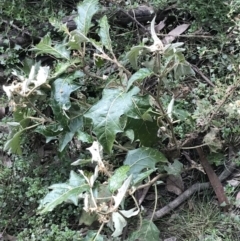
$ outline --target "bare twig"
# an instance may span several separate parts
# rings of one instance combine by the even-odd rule
[[[161,178],[163,178],[169,175],[167,174],[159,174],[150,181],[145,184],[139,186],[135,189],[138,190],[144,188],[145,188],[152,185],[158,180]]]
[[[200,69],[196,66],[195,65],[191,65],[191,66],[194,70],[196,72],[210,85],[213,87],[214,87],[216,86],[212,83],[210,79],[206,77]]]
[[[203,151],[201,147],[198,147],[197,150],[198,154],[200,158],[200,162],[206,172],[207,175],[217,197],[220,205],[224,203],[229,206],[229,202],[226,195],[225,194],[224,189],[219,179],[205,156]]]
[[[176,208],[191,196],[196,192],[198,192],[205,189],[209,189],[211,186],[209,182],[205,182],[207,183],[197,183],[193,185],[179,196],[174,200],[162,208],[155,212],[153,221],[154,220],[156,220],[168,214],[173,210]],[[236,164],[234,161],[236,159],[232,159],[234,160],[231,160],[229,165],[225,167],[225,170],[220,174],[219,179],[221,182],[223,181],[230,176],[235,169],[237,165]],[[150,219],[151,217],[151,213],[148,217]]]
[[[153,220],[156,220],[164,216],[169,213],[174,209],[177,207],[186,200],[192,195],[196,192],[202,190],[210,188],[210,183],[206,182],[208,183],[197,183],[193,185],[179,196],[173,201],[168,204],[156,212],[155,212]],[[150,218],[151,218],[150,214],[149,217]]]
[[[124,11],[124,10],[121,9],[119,10],[131,19],[139,26],[147,32],[150,33],[150,30],[149,30],[143,25],[135,18],[130,15],[129,13]]]
[[[181,35],[183,34],[179,35],[167,34],[162,34],[160,33],[156,35],[165,37],[167,36],[178,37],[193,38],[205,38],[212,39],[216,39],[216,38],[215,36],[205,35]]]

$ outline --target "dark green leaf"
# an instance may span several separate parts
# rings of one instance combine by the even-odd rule
[[[157,133],[159,128],[156,121],[150,122],[152,121],[145,121],[142,119],[136,119],[128,118],[128,120],[127,124],[125,128],[127,130],[133,130],[134,134],[134,140],[140,140],[140,141],[143,146],[150,147],[155,144],[156,144],[159,138],[157,137]]]
[[[66,45],[65,43],[53,45],[55,46],[53,48],[52,43],[50,36],[49,35],[45,35],[47,36],[43,37],[39,44],[36,45],[32,50],[37,52],[37,55],[42,54],[48,54],[52,55],[57,58],[69,59],[70,57],[70,51],[66,49]]]
[[[135,46],[133,47],[132,47],[130,51],[127,53],[127,57],[129,60],[129,61],[134,69],[138,69],[138,57],[140,53],[140,51],[141,51],[146,48],[143,46]]]
[[[88,184],[86,184],[85,179],[81,176],[77,174],[73,171],[71,171],[70,176],[69,182],[67,183],[56,184],[49,187],[49,188],[53,190],[47,194],[43,200],[41,200],[39,208],[41,211],[38,213],[42,214],[46,212],[52,211],[56,206],[66,201],[70,201],[76,205],[78,204],[78,196],[82,193],[88,190],[89,188]]]
[[[74,133],[72,132],[68,132],[59,137],[59,147],[58,149],[61,153],[67,145],[72,139],[74,135]]]
[[[126,180],[128,176],[127,173],[129,172],[130,168],[129,166],[125,165],[124,165],[119,168],[115,170],[114,174],[110,177],[109,182],[109,190],[112,192],[114,192],[120,188],[125,180]]]
[[[83,116],[81,115],[79,116],[78,116],[70,120],[69,127],[70,131],[74,133],[82,129],[83,127]]]
[[[132,107],[133,109],[133,104],[132,97],[138,93],[139,89],[135,87],[127,93],[117,89],[106,89],[103,91],[103,95],[102,99],[89,110],[84,116],[88,118],[92,119],[94,128],[92,129],[97,136],[98,140],[107,152],[111,152],[114,140],[117,133],[123,132],[123,129],[121,125],[120,118],[123,114],[127,113]]]
[[[164,167],[164,168],[167,172],[169,175],[173,175],[176,176],[180,175],[183,169],[183,164],[178,161],[179,160],[174,160],[174,163],[170,164],[169,165]]]
[[[4,146],[4,150],[6,151],[6,150],[14,154],[16,154],[21,155],[22,153],[21,144],[20,146],[21,140],[21,134],[22,134],[24,130],[22,130],[17,132],[16,132],[11,139],[10,139],[6,142]]]
[[[77,131],[77,139],[83,142],[88,143],[92,143],[93,141],[93,140],[92,136],[91,136],[85,132],[79,131]]]
[[[79,88],[80,86],[73,83],[67,79],[57,78],[53,83],[52,87],[53,87],[52,91],[53,95],[53,97],[56,101],[60,107],[60,108],[64,110],[68,110],[71,106],[70,97],[71,93]]]
[[[66,115],[66,114],[59,104],[55,99],[51,98],[50,105],[53,111],[54,117],[57,122],[60,123],[63,129],[69,131],[69,127],[68,126],[69,122],[69,118]]]
[[[129,109],[129,111],[125,114],[129,117],[135,119],[144,119],[144,116],[151,106],[150,105],[150,100],[149,95],[144,95],[146,96],[133,96],[132,100],[133,102],[133,108]]]
[[[55,68],[54,74],[51,77],[51,79],[54,79],[61,75],[61,74],[66,73],[67,69],[75,64],[80,62],[80,60],[78,59],[73,59],[73,60],[66,62],[58,62]]]
[[[128,241],[137,241],[135,240],[142,241],[158,241],[160,240],[159,237],[160,232],[159,231],[155,224],[150,220],[148,220],[144,219],[142,225],[138,230],[133,232],[127,240]]]
[[[142,68],[140,69],[132,75],[128,82],[127,89],[128,91],[129,89],[133,84],[133,83],[137,81],[141,81],[148,77],[150,77],[153,73],[153,72],[146,68]]]
[[[159,162],[167,162],[167,160],[165,156],[160,152],[155,149],[143,147],[137,149],[129,151],[126,158],[124,162],[124,165],[128,165],[130,166],[130,170],[129,173],[132,174],[137,175],[142,172],[142,170],[147,168],[151,169],[155,169],[155,164]]]
[[[137,177],[132,180],[134,181],[132,181],[134,186],[138,184],[142,183],[143,180],[150,176],[151,173],[155,171],[153,170],[148,170],[148,171],[141,173],[140,173],[136,176]]]
[[[46,125],[48,126],[43,125],[39,126],[35,129],[35,132],[39,133],[46,137],[47,138],[55,137],[60,134],[63,130],[63,127],[59,124],[52,124],[50,125]]]

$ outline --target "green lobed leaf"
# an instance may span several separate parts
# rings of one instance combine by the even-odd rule
[[[129,117],[135,119],[144,119],[144,117],[148,111],[151,106],[150,104],[150,100],[149,95],[144,95],[146,96],[133,96],[132,100],[133,102],[133,108],[129,109],[129,111],[125,114]]]
[[[133,185],[137,185],[141,183],[142,183],[143,180],[150,176],[151,173],[155,171],[156,170],[151,169],[153,170],[149,170],[145,172],[138,174],[136,178],[133,179]]]
[[[64,150],[67,145],[72,139],[77,131],[81,129],[82,129],[83,125],[83,116],[77,116],[69,121],[69,128],[70,132],[66,132],[62,133],[62,134],[59,138],[59,145],[58,149],[61,153]]]
[[[79,88],[80,86],[73,83],[71,80],[67,79],[58,78],[53,82],[52,87],[53,98],[54,98],[60,107],[60,108],[64,110],[68,110],[71,106],[70,97],[71,93]]]
[[[66,49],[66,44],[64,43],[54,45],[54,47],[52,46],[52,42],[50,37],[49,35],[45,35],[47,36],[43,37],[39,44],[36,45],[32,50],[37,52],[37,55],[42,54],[48,54],[52,55],[57,58],[69,59],[70,57],[70,51]]]
[[[56,78],[62,74],[66,73],[67,69],[73,65],[80,62],[80,60],[78,59],[72,59],[72,60],[65,62],[58,62],[55,68],[54,73],[51,77],[51,79],[55,79]],[[83,72],[82,75],[84,76]]]
[[[86,182],[84,178],[73,171],[71,171],[70,176],[69,182],[67,183],[55,184],[49,187],[49,188],[53,190],[48,193],[40,203],[39,210],[40,208],[39,214],[43,214],[43,213],[51,211],[57,206],[62,203],[66,201],[70,201],[74,203],[76,206],[78,203],[78,196],[89,189],[89,185]]]
[[[93,141],[93,140],[92,136],[85,132],[79,131],[77,131],[77,139],[83,142],[90,143],[94,142]]]
[[[138,93],[139,93],[139,89],[136,86],[127,93],[122,91],[118,89],[106,89],[103,91],[103,95],[102,99],[95,104],[84,116],[88,118],[92,119],[93,125],[93,131],[96,135],[98,140],[105,150],[110,153],[117,133],[123,132],[123,129],[121,125],[120,117],[124,114],[130,111],[131,108],[133,108],[133,104],[132,97]]]
[[[134,69],[138,69],[138,56],[139,56],[141,51],[144,49],[146,49],[146,47],[144,46],[138,45],[140,46],[135,46],[131,48],[131,50],[126,54],[128,55],[126,55],[129,60],[130,63]]]
[[[97,13],[98,9],[98,0],[84,0],[84,1],[78,4],[77,8],[78,16],[75,18],[75,22],[77,26],[77,29],[81,32],[86,36],[88,33],[92,25],[91,21],[94,14]]]
[[[64,131],[65,130],[69,131],[69,119],[64,111],[56,100],[52,97],[50,103],[51,108],[52,108],[55,120],[59,123],[60,123]]]
[[[69,125],[69,127],[70,131],[74,133],[82,129],[84,124],[83,121],[83,117],[84,116],[80,115],[76,117],[74,117],[74,118],[70,120]]]
[[[134,140],[140,140],[141,144],[146,147],[150,147],[155,144],[156,144],[159,139],[157,135],[158,130],[159,128],[156,121],[146,121],[142,119],[136,119],[128,118],[128,120],[127,124],[125,128],[127,130],[132,130],[134,133]]]
[[[136,175],[135,176],[142,172],[142,170],[147,168],[151,169],[155,169],[155,164],[159,162],[167,162],[167,160],[165,156],[160,152],[158,150],[146,147],[142,147],[137,149],[129,151],[124,162],[124,165],[129,165],[130,167],[129,173],[132,174]]]
[[[65,32],[63,33],[68,34],[68,30],[67,23],[62,23],[62,21],[60,21],[56,18],[52,17],[48,19],[50,20],[49,21],[53,27],[54,26],[59,32]]]
[[[4,151],[8,150],[10,152],[14,154],[16,154],[21,155],[22,153],[21,144],[20,146],[21,140],[21,134],[22,134],[24,130],[19,130],[21,131],[16,132],[11,139],[10,139],[5,143],[4,147]]]
[[[69,41],[67,45],[73,50],[81,50],[81,43],[85,42],[89,42],[90,43],[98,50],[102,53],[104,52],[102,47],[100,43],[93,39],[89,38],[81,32],[79,30],[75,30],[70,33],[70,36],[71,34]]]
[[[70,50],[81,50],[81,43],[85,42],[89,42],[89,40],[83,33],[78,30],[74,30],[70,32],[70,36],[69,41],[67,45],[72,49]]]
[[[59,138],[59,146],[58,148],[59,152],[62,152],[67,145],[72,139],[75,133],[73,132],[69,132],[65,133],[61,136]]]
[[[174,68],[174,75],[175,79],[179,79],[179,78],[184,76],[195,75],[195,73],[188,62],[186,61],[182,62],[181,62],[177,64]]]
[[[35,132],[39,133],[46,137],[47,138],[53,138],[60,134],[63,131],[63,127],[58,123],[56,124],[51,124],[46,126],[44,125],[38,126],[35,130]]]
[[[142,241],[158,241],[160,240],[159,237],[160,232],[157,227],[153,222],[154,221],[144,219],[142,223],[141,229],[140,227],[137,231],[132,232],[130,236],[127,240],[128,241],[137,241],[135,240]]]
[[[129,89],[133,84],[133,83],[137,81],[141,81],[148,77],[152,75],[153,73],[152,71],[146,68],[142,68],[140,69],[132,75],[128,82],[127,89],[128,91]]]
[[[174,160],[174,163],[170,164],[169,165],[164,167],[164,168],[167,172],[169,175],[173,175],[176,176],[180,175],[183,169],[183,164],[177,160]]]
[[[111,39],[109,33],[109,31],[110,27],[108,23],[107,17],[106,15],[104,16],[100,19],[99,24],[100,28],[99,35],[101,39],[101,43],[112,53],[113,52],[112,48]]]
[[[129,173],[130,167],[126,165],[124,165],[119,168],[115,170],[114,174],[110,177],[109,182],[109,190],[112,192],[114,192],[119,189],[122,185],[123,181],[127,179],[128,175],[127,176],[128,171]]]

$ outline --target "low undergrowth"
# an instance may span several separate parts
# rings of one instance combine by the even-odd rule
[[[111,25],[107,14],[96,21],[94,17],[101,9],[97,0],[85,0],[77,5],[75,21],[77,29],[69,30],[66,25],[53,16],[49,20],[59,34],[53,36],[49,33],[29,50],[34,58],[24,58],[21,68],[16,62],[2,64],[11,68],[12,73],[10,81],[3,86],[11,113],[2,119],[1,126],[5,131],[1,138],[0,194],[1,206],[1,216],[0,225],[2,234],[7,241],[16,237],[20,240],[118,240],[157,240],[171,236],[181,240],[233,240],[238,236],[225,227],[232,227],[238,232],[237,219],[230,225],[230,218],[222,214],[219,208],[210,201],[189,201],[188,205],[172,214],[170,218],[156,221],[155,212],[162,207],[165,202],[179,196],[192,184],[206,178],[203,168],[198,162],[199,157],[196,148],[203,148],[207,158],[219,174],[229,162],[238,162],[239,142],[239,51],[238,46],[239,32],[236,12],[239,7],[237,3],[225,4],[216,0],[212,3],[183,1],[167,7],[168,19],[164,34],[158,32],[154,17],[143,33],[131,23],[127,28]],[[238,186],[231,188],[226,186],[226,193],[231,204],[237,205],[236,199],[229,196],[238,194]],[[48,65],[35,60],[39,56],[49,56],[51,60]],[[164,1],[153,1],[154,6],[166,6]],[[215,8],[213,17],[207,10]],[[134,225],[127,226],[129,220],[134,221]],[[166,37],[171,30],[176,32]],[[4,12],[9,13],[8,7]]]

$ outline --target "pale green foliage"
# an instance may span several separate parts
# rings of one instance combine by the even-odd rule
[[[45,198],[41,200],[39,208],[40,210],[40,214],[51,211],[58,205],[65,201],[70,201],[76,205],[78,205],[78,195],[88,190],[88,186],[84,179],[73,171],[71,171],[69,181],[68,183],[54,184],[48,188],[53,190],[47,194]]]
[[[183,169],[183,164],[178,161],[179,160],[174,160],[174,163],[170,164],[169,165],[164,167],[164,168],[167,172],[170,175],[179,176],[181,173]]]
[[[126,159],[124,162],[125,165],[129,165],[130,167],[130,171],[128,171],[136,176],[140,173],[146,168],[154,169],[157,162],[161,162],[166,163],[167,161],[166,157],[160,152],[154,149],[150,148],[146,148],[142,147],[135,150],[132,150],[128,152]]]
[[[112,235],[113,237],[117,237],[122,234],[122,230],[128,224],[124,217],[129,218],[138,214],[140,210],[137,207],[130,210],[119,210],[121,204],[124,199],[127,192],[131,185],[132,179],[132,175],[128,172],[131,167],[124,166],[117,170],[113,176],[109,179],[109,187],[102,183],[102,184],[95,185],[100,170],[106,172],[107,170],[102,160],[101,145],[97,142],[93,142],[93,145],[88,149],[92,155],[92,162],[97,162],[94,173],[86,175],[83,170],[79,170],[80,175],[71,170],[69,181],[66,183],[55,184],[50,186],[51,191],[41,200],[39,208],[40,209],[39,213],[42,214],[53,210],[58,205],[64,202],[69,201],[78,206],[78,199],[82,199],[84,204],[83,210],[84,211],[80,220],[86,224],[91,224],[95,219],[104,220],[108,223],[108,226],[114,231]],[[107,204],[104,199],[112,201]],[[114,191],[118,191],[116,195],[112,194]],[[107,196],[102,195],[103,193]]]
[[[137,240],[142,241],[148,240],[151,241],[155,241],[159,240],[159,233],[160,233],[158,229],[155,224],[151,221],[147,220],[143,220],[143,222],[141,228],[141,229],[134,231],[131,235],[127,240],[129,241],[133,241],[137,239]]]
[[[65,43],[55,45],[53,48],[52,43],[50,36],[48,35],[47,35],[41,40],[42,41],[38,44],[31,50],[36,51],[37,55],[42,54],[48,54],[52,55],[57,58],[60,58],[69,60],[70,56],[70,52],[71,51],[67,50],[66,45]]]

